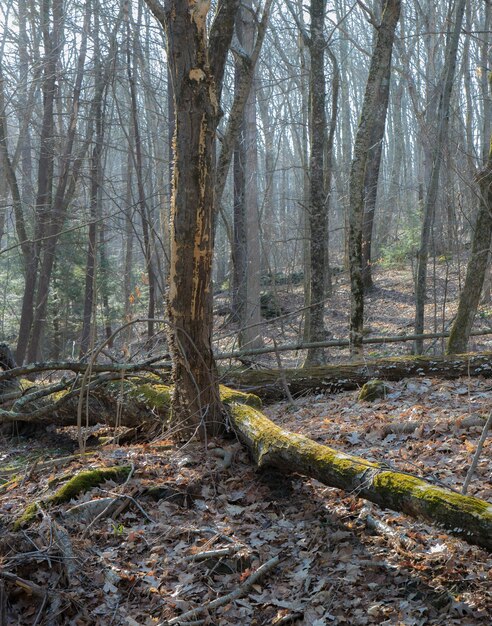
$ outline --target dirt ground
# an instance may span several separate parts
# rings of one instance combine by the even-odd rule
[[[37,438],[0,439],[0,623],[9,625],[55,624],[103,626],[111,625],[204,624],[224,626],[292,624],[310,626],[330,624],[465,625],[492,623],[492,555],[436,528],[363,502],[355,493],[345,493],[297,475],[288,476],[272,471],[256,472],[243,448],[233,438],[228,441],[191,442],[179,448],[164,437],[151,443],[120,446],[113,444],[91,449],[87,455],[79,456],[69,432],[48,432]],[[390,384],[386,398],[370,402],[359,402],[356,391],[296,398],[294,406],[284,403],[265,407],[265,413],[281,426],[343,451],[376,461],[460,491],[492,403],[492,380],[466,377],[453,382],[421,377]],[[368,299],[367,320],[374,335],[412,331],[413,303],[409,273],[394,271],[377,276],[378,288]],[[32,501],[42,501],[81,470],[124,464],[131,466],[131,474],[124,484],[104,483],[66,504],[39,507],[33,524],[21,531],[12,531],[12,522]],[[341,279],[328,306],[327,327],[334,337],[346,338],[348,291],[346,281]],[[492,442],[488,437],[468,493],[492,502]],[[447,293],[429,302],[429,330],[433,329],[432,310],[445,311],[448,320],[456,306],[456,284],[448,277]],[[299,315],[266,327],[277,341],[291,341],[299,330]],[[282,305],[291,311],[302,306],[302,295],[292,287],[283,291]],[[407,353],[409,344],[370,347],[378,355]],[[230,349],[234,330],[218,318],[221,345]],[[105,510],[92,501],[119,497],[120,511]],[[302,354],[288,353],[282,358],[289,366],[301,362]],[[491,349],[487,339],[475,339],[473,349]],[[477,322],[488,324],[488,308],[482,307]],[[344,351],[330,351],[330,359],[346,359]],[[197,609],[190,621],[180,621],[178,616]],[[262,565],[267,570],[256,579],[256,573]],[[91,502],[81,511],[73,506]]]

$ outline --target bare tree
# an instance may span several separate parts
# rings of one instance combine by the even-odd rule
[[[354,147],[354,153],[350,175],[350,212],[349,249],[351,293],[350,345],[351,354],[362,353],[363,322],[364,318],[364,296],[362,247],[363,235],[362,231],[364,207],[366,175],[370,151],[374,144],[381,143],[385,125],[381,121],[380,102],[387,107],[392,53],[394,36],[400,13],[400,0],[386,0],[382,14],[381,23],[377,26],[378,30],[370,66],[360,120]],[[376,126],[382,136],[376,137],[372,131]],[[382,120],[385,121],[386,109]]]
[[[423,210],[423,221],[420,240],[415,289],[416,306],[415,315],[415,334],[422,334],[424,329],[424,317],[426,293],[427,266],[428,262],[430,237],[435,215],[442,159],[442,152],[446,141],[449,124],[449,114],[452,91],[454,80],[459,39],[461,31],[466,0],[459,0],[456,4],[454,24],[453,30],[449,34],[446,47],[445,64],[443,71],[443,83],[439,101],[437,124],[437,134],[432,153],[432,164],[429,183]],[[418,339],[415,343],[415,352],[420,355],[423,350],[423,339]]]

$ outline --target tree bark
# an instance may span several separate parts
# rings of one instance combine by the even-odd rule
[[[231,408],[231,422],[238,436],[250,451],[258,467],[274,467],[287,472],[295,472],[315,479],[326,485],[340,489],[370,501],[384,508],[388,508],[445,528],[448,532],[492,552],[492,511],[489,503],[477,498],[462,495],[431,484],[415,476],[390,470],[383,464],[366,461],[362,458],[349,455],[319,444],[302,435],[288,432],[274,424],[256,409],[237,404]]]
[[[376,141],[375,152],[383,137],[375,137],[374,128],[383,133],[386,116],[392,52],[395,31],[400,13],[400,0],[386,0],[378,30],[367,81],[361,116],[354,147],[354,153],[350,175],[349,257],[351,289],[351,306],[350,329],[351,353],[354,355],[362,353],[364,309],[363,258],[362,254],[363,238],[363,222],[366,181],[371,149]],[[374,161],[380,158],[380,152],[373,154]],[[385,104],[384,117],[380,111],[381,106]]]
[[[24,361],[30,337],[34,316],[34,306],[39,263],[42,246],[42,239],[46,234],[52,202],[52,194],[54,159],[54,107],[57,72],[57,65],[61,50],[60,39],[60,32],[63,22],[62,18],[63,12],[62,2],[55,0],[50,11],[50,1],[43,2],[40,16],[44,50],[42,87],[43,99],[43,112],[40,136],[40,147],[38,165],[37,192],[35,210],[34,242],[30,247],[29,256],[25,265],[25,280],[17,347],[16,352],[16,360],[21,363]],[[52,15],[52,29],[50,15]]]
[[[185,2],[167,0],[164,7],[155,0],[145,0],[167,32],[168,54],[173,84],[175,119],[173,189],[171,204],[171,250],[168,303],[169,327],[169,341],[173,362],[173,375],[176,383],[172,404],[172,418],[177,438],[198,434],[204,438],[207,434],[220,432],[225,427],[225,418],[218,391],[218,381],[211,343],[212,325],[212,261],[214,245],[214,223],[215,135],[220,116],[220,100],[226,56],[231,42],[235,20],[239,5],[237,0],[217,3],[217,12],[208,38],[206,20],[210,4],[201,1]]]
[[[478,179],[480,191],[480,205],[473,235],[471,255],[468,264],[464,286],[460,296],[458,310],[452,326],[446,352],[449,354],[465,352],[477,310],[488,264],[492,234],[492,146],[491,146],[487,163],[479,175]]]
[[[261,332],[260,291],[260,282],[261,260],[257,170],[258,166],[257,141],[256,92],[255,78],[256,74],[256,67],[253,71],[253,78],[245,106],[243,120],[243,132],[240,140],[244,142],[243,180],[244,184],[244,208],[247,246],[246,271],[246,300],[244,310],[245,315],[241,325],[240,334],[240,346],[262,347],[263,343]],[[240,10],[239,17],[242,23],[239,31],[241,35],[241,42],[250,58],[255,48],[255,35],[257,30],[252,13],[253,9],[252,0],[248,0]]]
[[[326,4],[326,0],[310,0],[310,34],[307,41],[310,55],[309,98],[310,105],[309,110],[310,153],[309,158],[309,204],[308,208],[310,240],[310,276],[309,297],[310,317],[308,341],[312,342],[321,341],[326,338],[324,322],[327,243],[327,220],[324,179],[324,154],[326,139],[325,82],[324,55],[326,44],[323,32]],[[308,349],[305,366],[319,365],[325,362],[325,351],[319,348]]]
[[[455,22],[453,30],[450,34],[447,43],[443,85],[439,102],[437,135],[432,152],[432,163],[429,183],[425,200],[419,250],[418,254],[415,293],[416,300],[415,321],[415,334],[421,334],[424,329],[424,319],[426,292],[426,284],[430,237],[435,215],[443,148],[447,139],[449,123],[449,111],[456,64],[457,53],[466,0],[459,0],[456,7]],[[415,352],[420,355],[423,350],[423,341],[418,339],[415,343]]]
[[[147,339],[150,341],[154,334],[154,322],[156,306],[156,278],[151,241],[149,213],[144,182],[144,166],[137,97],[136,78],[137,67],[136,50],[136,35],[131,39],[129,7],[127,2],[125,6],[126,32],[126,53],[127,75],[129,85],[133,138],[132,144],[135,150],[134,161],[134,168],[137,181],[138,199],[138,208],[142,225],[143,243],[143,249],[148,282]],[[140,26],[137,22],[136,30],[137,34]]]
[[[103,79],[100,58],[99,33],[99,15],[97,4],[94,15],[94,29],[95,63],[94,70],[96,90],[98,97],[95,103],[95,140],[90,161],[90,220],[88,238],[84,300],[83,319],[79,353],[82,358],[89,349],[91,335],[92,324],[96,324],[95,310],[96,300],[96,270],[97,248],[97,220],[100,215],[99,197],[102,180],[102,159],[104,132],[104,120],[103,89],[99,86]]]

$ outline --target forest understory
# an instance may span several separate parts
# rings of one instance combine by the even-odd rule
[[[398,624],[406,626],[432,624],[489,624],[492,613],[492,558],[490,553],[452,537],[438,528],[365,502],[352,493],[330,488],[314,480],[267,469],[256,472],[245,449],[233,438],[175,445],[164,434],[150,442],[121,445],[110,441],[115,431],[93,426],[85,456],[78,453],[75,428],[49,428],[41,436],[0,439],[0,612],[5,624],[129,625],[200,624],[234,625],[299,624],[318,626],[326,624]],[[460,492],[491,406],[492,382],[479,377],[465,377],[451,381],[424,376],[388,384],[386,397],[367,403],[358,399],[358,391],[312,394],[264,407],[265,414],[280,426],[346,453],[356,455]],[[369,324],[376,334],[394,334],[405,328],[413,311],[409,271],[393,271],[378,275],[378,287],[369,298]],[[116,481],[88,483],[73,494],[73,500],[61,503],[49,499],[80,472],[122,466],[126,473]],[[491,501],[492,442],[488,437],[467,494]],[[346,285],[342,277],[328,306],[327,326],[336,337],[342,330]],[[14,531],[12,524],[35,501],[32,523]],[[374,346],[374,356],[407,352],[410,346]],[[277,321],[268,327],[288,341],[288,330]],[[284,308],[295,306],[295,293],[280,301]],[[452,308],[455,291],[451,280],[446,305]],[[487,341],[475,337],[476,348],[487,349]],[[296,365],[296,356],[287,354],[287,365]],[[479,321],[487,322],[486,306]],[[192,610],[187,619],[178,617]]]

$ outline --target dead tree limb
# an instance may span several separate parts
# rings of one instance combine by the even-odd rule
[[[427,376],[452,379],[464,376],[482,376],[488,378],[492,377],[492,353],[438,356],[417,356],[395,357],[300,369],[284,369],[280,371],[273,369],[234,371],[227,372],[223,377],[226,384],[255,393],[265,400],[279,400],[285,397],[283,378],[287,383],[293,397],[309,393],[326,391],[332,392],[357,389],[371,379],[380,379],[390,381],[398,381],[406,378]]]
[[[289,432],[276,425],[255,408],[237,404],[232,406],[231,421],[238,436],[250,451],[258,467],[272,466],[288,472],[296,472],[375,503],[381,507],[404,513],[442,527],[450,533],[492,552],[492,504],[477,498],[462,495],[432,484],[412,475],[390,470],[383,464],[371,462],[359,457],[349,455],[319,444],[302,435]]]

